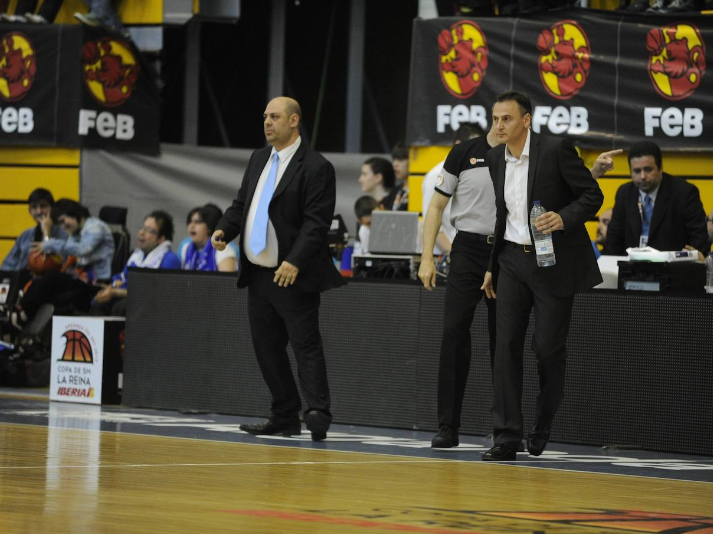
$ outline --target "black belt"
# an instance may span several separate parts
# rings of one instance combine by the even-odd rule
[[[464,237],[475,240],[475,241],[484,242],[491,245],[494,241],[494,235],[485,235],[458,230],[458,234],[463,234]]]
[[[517,249],[526,253],[530,253],[534,252],[533,245],[529,245],[519,244],[505,240],[504,239],[504,243],[509,246],[513,248]]]

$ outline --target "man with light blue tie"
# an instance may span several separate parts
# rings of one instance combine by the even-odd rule
[[[618,189],[603,253],[610,255],[626,255],[626,249],[647,246],[663,251],[698,250],[705,255],[708,248],[705,215],[698,188],[684,179],[675,177],[663,172],[662,154],[658,145],[651,141],[642,141],[634,144],[629,150],[628,157],[632,181],[623,185]]]
[[[271,413],[264,423],[239,425],[242,430],[255,435],[298,435],[302,432],[299,416],[302,405],[286,351],[287,343],[291,344],[297,361],[300,390],[308,406],[302,417],[314,441],[325,440],[332,418],[325,360],[319,325],[320,292],[345,284],[329,255],[327,235],[333,216],[336,197],[335,174],[333,165],[300,138],[301,108],[294,99],[279,96],[268,103],[263,116],[264,133],[269,146],[255,151],[251,156],[237,197],[225,212],[212,237],[212,245],[219,251],[239,235],[241,254],[238,287],[248,287],[248,313],[253,344],[261,372],[272,396]]]

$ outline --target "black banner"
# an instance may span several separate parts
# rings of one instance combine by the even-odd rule
[[[631,16],[613,12],[574,9],[549,12],[523,19],[498,17],[475,19],[445,18],[414,22],[407,132],[407,142],[411,145],[451,145],[454,130],[463,122],[476,122],[488,129],[492,104],[497,95],[510,89],[529,94],[533,105],[532,127],[535,132],[568,136],[583,146],[602,149],[623,146],[644,139],[654,139],[663,149],[710,150],[713,114],[713,75],[706,76],[706,42],[713,46],[713,18],[702,16]]]
[[[129,150],[152,154],[159,153],[160,109],[158,91],[150,68],[143,63],[142,57],[131,41],[103,29],[81,26],[57,25],[14,25],[0,25],[0,145],[25,146],[91,147],[112,150]]]

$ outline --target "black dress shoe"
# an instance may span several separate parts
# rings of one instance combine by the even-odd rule
[[[538,429],[537,427],[528,435],[527,444],[527,448],[530,455],[535,456],[540,456],[545,449],[547,444],[548,444],[550,433],[549,429]]]
[[[459,430],[449,425],[440,425],[439,430],[432,440],[431,447],[434,448],[451,448],[459,445]]]
[[[240,424],[239,427],[242,431],[255,435],[275,435],[279,434],[284,436],[301,435],[301,426],[299,420],[279,423],[269,419],[263,423],[249,424]]]
[[[482,459],[484,461],[515,461],[517,454],[517,445],[513,446],[506,444],[497,444],[483,454]]]
[[[312,441],[321,441],[327,438],[327,430],[329,429],[330,423],[327,417],[323,414],[316,410],[310,410],[304,414],[304,420],[307,427],[311,434]]]

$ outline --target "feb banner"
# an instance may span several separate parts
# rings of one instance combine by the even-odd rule
[[[114,33],[97,28],[69,25],[14,25],[0,25],[0,145],[11,146],[89,147],[113,150],[126,150],[152,154],[159,153],[160,105],[158,91],[151,71],[132,42]]]
[[[614,12],[577,9],[553,11],[521,19],[501,17],[475,19],[445,18],[415,21],[410,76],[407,140],[410,145],[451,145],[454,131],[464,122],[475,122],[488,130],[493,101],[502,91],[515,90],[528,94],[533,104],[532,129],[539,133],[568,136],[582,146],[601,149],[618,148],[643,139],[655,140],[665,150],[709,150],[713,126],[713,76],[706,74],[708,63],[706,53],[713,44],[713,17],[676,15],[635,16]]]

